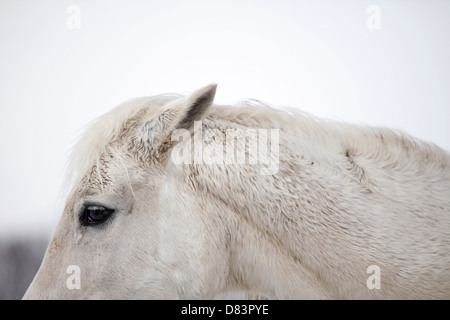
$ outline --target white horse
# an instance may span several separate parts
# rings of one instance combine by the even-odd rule
[[[278,110],[254,103],[236,107],[212,105],[217,86],[209,85],[187,97],[163,96],[135,99],[115,108],[90,125],[73,150],[69,173],[72,189],[41,266],[24,297],[31,299],[146,299],[151,298],[172,299],[213,298],[231,291],[239,291],[281,299],[395,299],[450,299],[450,155],[436,146],[388,129],[355,126],[316,119],[303,113]],[[245,162],[237,161],[236,153],[245,154]],[[234,146],[225,135],[234,133]]]

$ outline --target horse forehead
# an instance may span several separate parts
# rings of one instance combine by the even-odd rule
[[[109,169],[109,166],[105,166],[99,163],[93,166],[89,173],[81,180],[77,188],[78,196],[82,197],[93,196],[99,194],[112,187],[115,182],[117,185],[117,181],[113,181],[112,175]]]

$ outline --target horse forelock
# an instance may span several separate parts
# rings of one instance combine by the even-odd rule
[[[107,173],[102,169],[109,158],[119,156],[112,147],[113,144],[120,142],[126,132],[134,129],[139,123],[138,119],[140,114],[143,114],[153,108],[159,107],[170,101],[179,97],[179,95],[167,94],[157,96],[137,98],[124,102],[85,126],[81,134],[77,139],[71,149],[69,158],[67,162],[63,189],[66,193],[75,188],[79,188],[82,184],[90,182],[101,189],[108,181]]]

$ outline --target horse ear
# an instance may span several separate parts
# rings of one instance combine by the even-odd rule
[[[148,148],[153,152],[158,151],[159,153],[171,145],[171,135],[174,130],[181,129],[191,130],[194,126],[194,122],[202,120],[213,103],[217,86],[217,84],[211,84],[196,91],[189,96],[174,100],[166,105],[157,117],[145,123],[138,134],[141,144],[146,144],[146,149]]]
[[[203,119],[211,105],[213,104],[217,86],[217,84],[211,84],[207,86],[197,90],[189,97],[187,102],[182,107],[182,116],[177,124],[174,129],[185,129],[189,130],[194,126],[194,121],[198,121]]]

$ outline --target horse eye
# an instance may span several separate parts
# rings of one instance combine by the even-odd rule
[[[83,212],[81,216],[81,224],[84,225],[94,225],[102,223],[106,221],[110,216],[113,212],[114,210],[103,207],[103,206],[92,205],[84,208]]]

